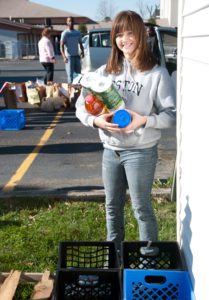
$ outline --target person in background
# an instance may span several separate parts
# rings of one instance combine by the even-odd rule
[[[147,26],[146,30],[147,34],[147,42],[152,52],[156,59],[158,64],[160,64],[160,54],[157,38],[155,31],[153,27],[154,26]]]
[[[134,214],[139,226],[139,238],[143,241],[156,241],[158,237],[158,226],[152,205],[151,194],[157,160],[157,146],[161,136],[161,130],[175,125],[176,116],[175,101],[175,91],[172,86],[171,79],[166,69],[158,65],[147,43],[146,29],[143,20],[140,15],[133,11],[121,11],[113,21],[111,32],[111,42],[112,46],[111,53],[106,65],[100,67],[96,72],[111,79],[113,84],[123,98],[126,108],[131,115],[132,121],[127,127],[121,128],[111,122],[114,112],[105,113],[98,116],[93,116],[85,110],[85,99],[87,92],[84,87],[76,103],[76,115],[84,125],[94,128],[98,128],[100,137],[104,148],[102,164],[102,174],[105,192],[107,237],[107,241],[114,241],[119,252],[121,244],[125,237],[124,208],[126,197],[126,191],[128,186]]]
[[[64,30],[61,35],[60,44],[60,49],[65,65],[67,75],[68,79],[68,83],[72,83],[74,78],[76,77],[76,74],[80,74],[81,72],[81,60],[84,56],[84,49],[83,47],[81,33],[77,30],[74,29],[74,21],[72,17],[68,17],[67,20],[68,29]],[[81,57],[79,54],[79,46],[81,51]]]
[[[39,58],[40,62],[46,71],[46,73],[44,77],[44,83],[47,84],[47,82],[52,81],[53,81],[54,73],[54,63],[56,62],[55,57],[54,48],[52,43],[50,39],[51,33],[50,29],[48,28],[44,28],[42,32],[42,36],[39,42],[38,41]]]

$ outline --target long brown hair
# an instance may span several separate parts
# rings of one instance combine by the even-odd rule
[[[124,31],[132,31],[135,37],[138,46],[135,50],[131,59],[131,64],[137,69],[141,71],[145,71],[151,69],[156,63],[155,59],[151,52],[147,43],[147,39],[145,26],[143,20],[140,15],[133,11],[127,10],[128,11],[123,11],[118,14],[114,19],[111,31],[111,40],[112,48],[111,53],[106,66],[106,71],[109,73],[121,73],[123,66],[123,62],[124,56],[122,51],[117,48],[116,41],[116,35]]]

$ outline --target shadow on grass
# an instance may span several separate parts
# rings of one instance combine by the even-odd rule
[[[80,197],[76,197],[76,199],[72,199],[67,197],[61,196],[46,195],[40,196],[33,196],[29,195],[31,196],[24,196],[16,197],[18,196],[1,198],[0,201],[0,216],[9,212],[14,211],[20,211],[23,209],[30,209],[45,208],[52,207],[56,204],[62,202],[67,202],[71,203],[76,202],[85,202],[85,196]],[[103,202],[104,198],[104,196],[99,197],[95,198],[93,195],[91,200],[88,196],[88,202]],[[0,228],[1,226],[2,220],[1,222],[0,220]],[[6,224],[7,225],[5,222],[4,225]]]
[[[17,227],[21,226],[21,222],[17,221],[13,221],[5,220],[4,221],[0,221],[0,229],[2,226],[2,228],[6,226],[17,226]]]

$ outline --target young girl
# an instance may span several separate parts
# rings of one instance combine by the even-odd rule
[[[139,226],[139,234],[140,240],[147,241],[156,241],[158,237],[157,223],[152,206],[151,197],[151,192],[157,159],[157,145],[161,136],[161,129],[170,127],[175,124],[175,92],[172,87],[171,79],[166,69],[157,65],[154,57],[150,51],[147,41],[146,30],[142,19],[136,12],[130,11],[123,11],[118,14],[113,22],[111,33],[111,39],[112,49],[107,65],[100,67],[96,72],[102,75],[109,77],[120,94],[124,98],[126,108],[131,115],[132,121],[127,127],[121,128],[111,122],[113,112],[100,115],[96,117],[89,114],[85,111],[84,100],[86,93],[84,88],[76,104],[76,115],[84,125],[93,127],[99,129],[99,134],[104,147],[102,169],[106,200],[106,210],[107,240],[116,242],[117,248],[120,249],[121,241],[125,239],[124,232],[124,207],[126,196],[126,189],[129,189],[133,210]]]

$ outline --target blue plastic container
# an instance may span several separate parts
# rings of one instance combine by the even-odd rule
[[[151,300],[155,299],[162,300],[160,299],[169,300],[173,299],[180,300],[193,300],[193,293],[189,275],[187,271],[155,270],[136,270],[124,269],[123,288],[123,300],[142,300],[147,299]]]
[[[124,128],[129,125],[131,121],[131,117],[130,113],[127,110],[121,109],[119,110],[118,110],[114,113],[113,118],[113,123],[118,124],[119,128]]]
[[[25,127],[25,113],[23,109],[6,109],[0,111],[0,130],[19,130]]]

